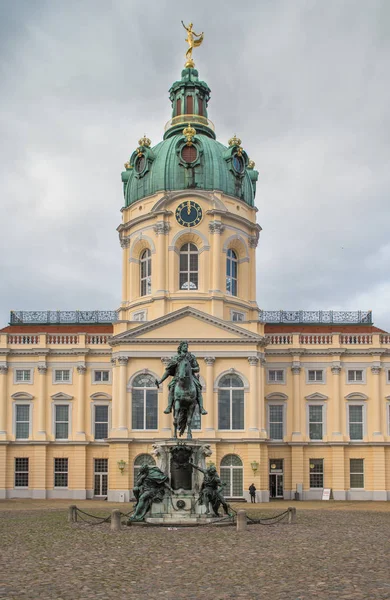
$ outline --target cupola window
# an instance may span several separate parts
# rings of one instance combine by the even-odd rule
[[[187,96],[186,101],[186,114],[192,115],[193,113],[194,115],[194,107],[193,96],[189,95],[191,96]]]
[[[236,172],[237,172],[240,174],[242,174],[243,173],[245,164],[244,161],[243,157],[236,154],[233,158],[233,166]]]
[[[183,160],[187,163],[193,163],[197,158],[197,150],[195,146],[193,145],[189,146],[185,145],[182,149],[181,154]]]
[[[235,251],[231,249],[227,250],[226,275],[226,289],[227,293],[237,297],[237,280],[238,262],[237,255]]]
[[[179,286],[181,290],[198,290],[198,249],[193,243],[187,243],[182,246],[180,250],[180,263]]]
[[[144,155],[140,155],[136,160],[135,164],[135,168],[137,173],[142,173],[145,167],[146,160]]]
[[[151,253],[150,249],[145,249],[142,253],[140,259],[140,295],[143,296],[151,294],[151,278],[152,270]]]

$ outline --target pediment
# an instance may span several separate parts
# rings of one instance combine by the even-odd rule
[[[143,323],[134,329],[119,334],[111,339],[111,345],[117,345],[127,343],[161,341],[179,341],[185,339],[192,341],[218,341],[234,343],[246,342],[259,344],[263,342],[263,337],[232,322],[225,321],[193,308],[186,307],[149,322]]]
[[[15,400],[22,400],[29,401],[33,400],[34,396],[29,393],[25,392],[17,392],[11,395],[11,397]]]
[[[72,400],[73,398],[74,397],[65,393],[59,392],[55,394],[50,397],[55,401],[66,400]]]
[[[325,395],[317,392],[309,395],[305,397],[306,400],[311,401],[323,401],[328,400],[328,396]]]

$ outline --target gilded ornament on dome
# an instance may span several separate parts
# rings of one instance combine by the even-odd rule
[[[149,148],[151,144],[151,140],[148,138],[147,138],[145,134],[144,135],[138,142],[140,147],[145,147]]]
[[[183,134],[187,141],[186,144],[187,146],[191,146],[193,142],[192,141],[196,134],[196,132],[195,128],[192,127],[190,123],[189,122],[187,127],[183,129]]]
[[[185,41],[188,43],[189,47],[186,53],[186,59],[185,68],[194,68],[195,64],[192,58],[192,52],[193,48],[201,45],[203,41],[204,37],[204,33],[196,34],[193,30],[193,25],[191,22],[187,27],[181,20],[183,26],[187,32],[187,37]]]
[[[237,136],[236,138],[236,134],[234,134],[234,136],[228,140],[228,143],[229,147],[240,146],[241,144],[241,138],[240,140]]]
[[[129,161],[128,160],[125,164],[124,162],[124,166],[126,170],[131,170],[132,168],[132,166],[131,166]]]
[[[255,162],[253,160],[249,160],[248,165],[248,169],[252,169],[250,170],[254,169],[255,165]]]

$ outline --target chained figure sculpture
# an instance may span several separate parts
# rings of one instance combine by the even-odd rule
[[[185,65],[187,67],[192,68],[195,66],[194,62],[192,58],[192,52],[193,48],[201,45],[203,41],[204,37],[204,33],[196,34],[193,30],[193,25],[191,22],[187,27],[181,20],[183,26],[187,32],[187,36],[186,41],[188,43],[189,47],[186,53],[186,57],[187,61]]]
[[[206,469],[201,468],[189,461],[189,464],[194,468],[203,473],[204,477],[199,496],[198,503],[206,506],[206,514],[211,514],[210,505],[215,516],[219,516],[218,510],[221,504],[226,515],[229,515],[229,507],[222,493],[224,485],[221,480],[214,465],[212,465]]]
[[[136,501],[135,510],[133,514],[130,518],[130,521],[142,521],[147,513],[150,509],[153,502],[162,502],[167,488],[172,493],[174,493],[168,482],[169,478],[156,466],[143,465],[141,468],[137,477],[133,491]]]
[[[207,412],[203,406],[202,386],[197,376],[199,372],[199,365],[194,355],[188,351],[188,342],[183,341],[178,347],[176,356],[171,359],[161,379],[155,381],[157,387],[170,376],[174,377],[168,386],[169,392],[168,405],[164,412],[167,414],[173,410],[174,438],[177,438],[177,431],[181,437],[187,427],[187,438],[192,440],[192,434],[191,425],[196,405],[198,405],[201,414],[206,416]]]

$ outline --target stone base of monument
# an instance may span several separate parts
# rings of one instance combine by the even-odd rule
[[[206,458],[212,454],[209,446],[195,440],[184,441],[168,440],[154,444],[154,454],[157,460],[157,466],[169,477],[170,485],[173,490],[173,494],[166,493],[162,502],[154,502],[150,510],[144,519],[146,523],[167,526],[194,526],[218,521],[219,517],[206,514],[206,507],[198,502],[203,476],[199,471],[191,467],[190,462],[202,469],[206,469]]]

